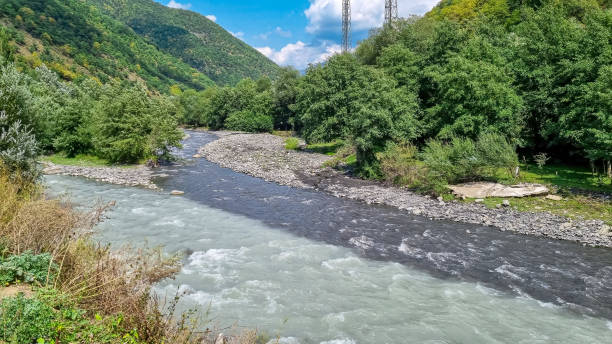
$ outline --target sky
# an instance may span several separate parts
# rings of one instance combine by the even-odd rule
[[[206,16],[236,36],[255,48],[281,66],[292,66],[302,71],[311,63],[322,62],[341,49],[341,0],[285,0],[281,1],[263,0],[255,1],[249,0],[216,1],[202,0],[155,0],[167,6],[194,11]],[[360,40],[366,38],[370,29],[380,27],[384,20],[384,0],[352,0],[352,31],[353,47]],[[398,8],[400,16],[421,15],[428,11],[440,1],[438,0],[398,0]]]

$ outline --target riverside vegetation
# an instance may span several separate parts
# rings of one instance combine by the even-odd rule
[[[328,146],[339,152],[336,162],[350,167],[361,177],[381,180],[446,197],[448,184],[480,180],[514,183],[522,181],[544,182],[566,191],[586,190],[609,193],[612,188],[612,102],[612,10],[609,3],[589,0],[548,0],[544,1],[444,1],[423,18],[410,18],[376,30],[351,53],[336,55],[323,64],[311,65],[303,76],[287,67],[277,79],[242,80],[236,87],[212,88],[199,93],[193,91],[182,93],[181,100],[185,113],[182,123],[218,129],[269,132],[273,130],[293,130],[308,143],[310,150]],[[543,171],[544,165],[557,166],[558,171],[572,170],[577,173],[564,173],[566,178],[549,178]],[[603,207],[610,208],[609,198],[603,197]],[[288,148],[296,148],[296,141],[287,141]],[[339,151],[338,141],[347,146]]]

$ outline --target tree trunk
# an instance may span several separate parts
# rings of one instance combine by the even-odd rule
[[[612,180],[612,161],[608,160],[607,163],[607,174],[608,178],[611,178]]]

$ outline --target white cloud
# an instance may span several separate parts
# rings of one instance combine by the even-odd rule
[[[265,40],[269,39],[270,35],[275,34],[281,37],[288,38],[292,36],[292,32],[283,30],[282,28],[278,26],[272,31],[260,34],[255,36],[256,37],[260,39]]]
[[[274,32],[278,35],[282,37],[288,38],[292,36],[292,35],[291,31],[286,31],[284,30],[280,27],[276,27],[275,31]]]
[[[279,65],[284,66],[292,66],[300,70],[304,70],[310,63],[320,63],[325,61],[331,56],[341,51],[341,45],[328,41],[322,41],[319,45],[307,44],[299,40],[298,42],[289,44],[279,50],[276,50],[269,47],[256,48],[256,49]]]
[[[190,3],[184,4],[179,3],[174,0],[170,0],[170,1],[167,5],[167,7],[179,9],[183,9],[185,10],[190,9],[192,5]]]
[[[209,14],[211,15],[206,15],[205,17],[214,22],[215,22],[217,21],[217,17],[215,15]]]
[[[310,7],[304,12],[309,22],[306,31],[317,36],[323,36],[332,34],[337,35],[340,28],[341,19],[342,1],[336,0],[310,0]],[[351,9],[352,13],[352,29],[355,31],[366,31],[373,28],[381,26],[384,21],[384,14],[385,0],[353,0]],[[437,4],[440,0],[414,0],[409,3],[405,1],[399,1],[398,8],[401,17],[407,17],[414,14],[421,15],[427,12]]]

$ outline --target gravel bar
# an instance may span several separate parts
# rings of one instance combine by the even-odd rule
[[[322,166],[331,158],[324,155],[300,151],[289,151],[284,148],[284,138],[268,134],[220,133],[212,132],[220,138],[201,148],[199,153],[208,160],[221,166],[227,168],[272,182],[293,187],[319,190],[337,197],[359,200],[371,204],[382,204],[395,207],[415,215],[429,218],[433,220],[447,220],[464,223],[489,226],[502,231],[511,231],[523,234],[577,242],[587,246],[612,247],[612,229],[600,220],[575,220],[545,212],[520,212],[512,208],[490,209],[481,204],[461,202],[457,201],[447,202],[427,196],[416,194],[406,189],[388,186],[381,183],[353,178],[339,171]]]

